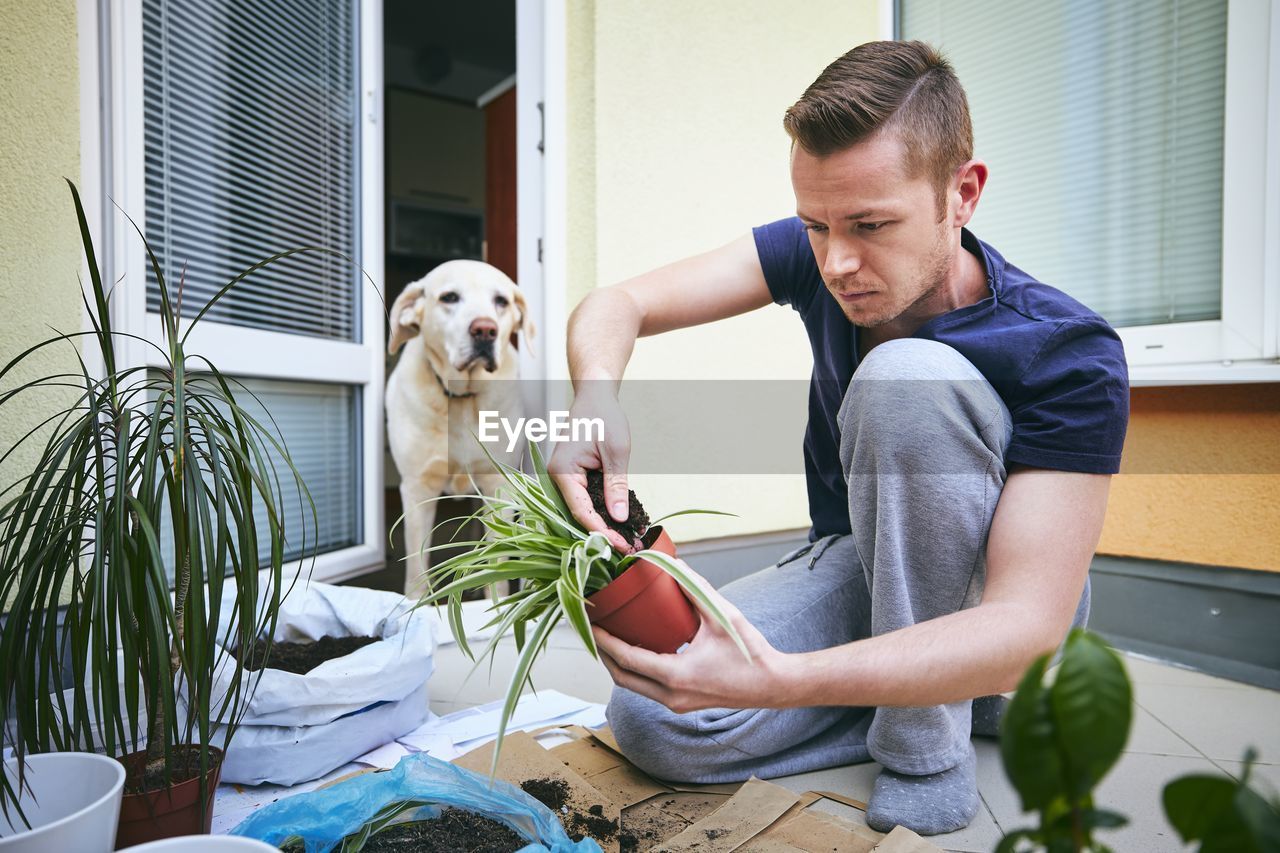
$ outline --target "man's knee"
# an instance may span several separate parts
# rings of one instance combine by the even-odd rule
[[[873,467],[878,473],[965,473],[972,467],[968,453],[956,453],[961,449],[992,452],[1001,457],[1011,435],[1011,418],[1002,400],[980,371],[957,350],[935,341],[910,338],[889,341],[874,348],[859,366],[847,388],[839,414],[841,457],[847,475],[854,463]],[[872,451],[854,459],[855,446]]]

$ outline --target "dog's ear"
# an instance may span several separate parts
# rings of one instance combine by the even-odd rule
[[[419,302],[423,299],[423,283],[419,281],[408,284],[395,301],[390,312],[390,332],[388,344],[388,354],[394,354],[408,341],[418,334],[420,330]]]
[[[518,285],[514,291],[514,303],[518,312],[518,317],[509,338],[512,349],[519,350],[519,333],[523,332],[527,340],[531,343],[535,333],[535,325],[529,314],[526,300]]]

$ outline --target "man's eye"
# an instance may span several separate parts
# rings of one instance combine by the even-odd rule
[[[453,291],[449,291],[441,294],[439,298],[442,303],[455,303],[459,301],[459,294]]]
[[[806,224],[805,227],[806,230],[813,233],[823,233],[827,230],[825,226],[816,224]]]
[[[874,232],[879,230],[885,226],[888,222],[878,222],[874,223],[868,222],[859,223],[859,228],[864,231],[870,232]]]

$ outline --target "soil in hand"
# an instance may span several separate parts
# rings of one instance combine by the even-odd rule
[[[527,845],[529,841],[504,824],[474,812],[447,807],[436,819],[394,825],[370,837],[362,848],[362,853],[513,853]]]
[[[635,545],[649,528],[650,519],[633,491],[628,489],[629,511],[627,520],[623,522],[615,521],[608,511],[605,503],[604,474],[599,470],[587,470],[587,491],[591,498],[594,508],[608,527],[621,535],[626,541]]]
[[[240,655],[246,670],[254,671],[266,668],[280,670],[297,674],[305,674],[324,662],[342,657],[380,640],[374,637],[336,637],[327,635],[316,641],[307,643],[289,642],[277,642],[271,645],[269,651],[266,640],[256,640],[247,659]]]

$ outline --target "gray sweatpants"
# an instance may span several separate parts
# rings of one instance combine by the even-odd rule
[[[1011,416],[997,393],[972,364],[950,346],[919,339],[899,339],[877,346],[857,369],[839,409],[840,457],[848,488],[851,535],[826,536],[780,560],[778,564],[725,586],[722,591],[779,651],[811,652],[886,633],[979,604],[984,587],[986,543],[992,517],[1006,478],[1004,455],[1011,437]],[[915,775],[935,773],[956,766],[968,752],[972,701],[925,707],[812,707],[788,709],[712,709],[679,715],[631,691],[615,687],[606,713],[620,747],[635,764],[658,778],[688,782],[722,782],[778,776],[873,759],[896,772]],[[1089,593],[1087,585],[1074,622],[1087,620]]]

